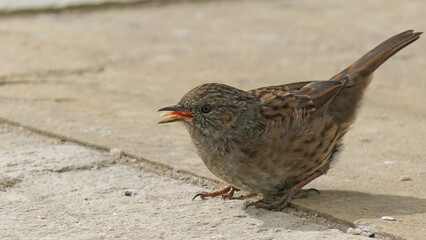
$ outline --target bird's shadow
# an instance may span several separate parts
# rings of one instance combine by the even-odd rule
[[[385,216],[395,216],[421,214],[426,213],[426,199],[407,196],[372,194],[353,191],[344,191],[330,190],[328,191],[323,191],[319,194],[302,199],[295,199],[291,201],[291,207],[306,212],[310,212],[320,216],[321,215],[329,220],[349,224],[357,221],[361,219],[376,219]],[[250,207],[245,210],[252,217],[258,219],[264,222],[262,227],[267,228],[274,228],[278,226],[275,217],[276,212],[260,210]],[[304,230],[302,226],[295,225],[295,230]]]

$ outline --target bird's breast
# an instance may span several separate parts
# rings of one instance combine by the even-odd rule
[[[244,141],[232,141],[224,139],[220,141],[201,142],[195,143],[200,157],[211,172],[224,181],[236,187],[249,192],[275,194],[280,193],[286,190],[302,180],[312,173],[318,170],[326,172],[328,169],[328,158],[336,142],[338,134],[338,126],[329,118],[319,118],[314,122],[301,122],[270,129],[265,133],[253,137]]]

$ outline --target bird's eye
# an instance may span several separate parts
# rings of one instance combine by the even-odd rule
[[[212,106],[208,104],[204,105],[201,107],[201,112],[205,114],[210,112],[212,110]]]

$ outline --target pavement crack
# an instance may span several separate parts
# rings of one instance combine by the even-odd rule
[[[42,83],[47,81],[43,80],[40,80],[40,78],[44,78],[54,76],[82,75],[88,73],[98,73],[104,71],[106,64],[102,64],[100,65],[87,67],[83,68],[71,69],[54,69],[43,71],[39,71],[23,73],[12,73],[0,76],[0,85],[21,84]],[[27,80],[32,79],[33,80]]]
[[[67,166],[59,168],[49,169],[44,170],[46,171],[58,173],[61,173],[75,171],[94,170],[98,170],[104,168],[109,167],[117,163],[116,162],[115,160],[104,160],[104,161],[92,163],[91,164],[75,166],[71,165],[72,166]]]
[[[26,84],[35,82],[37,81],[25,80],[21,80],[13,81],[3,80],[5,81],[0,80],[0,85],[4,85],[19,84]],[[1,76],[0,78],[1,80]]]
[[[40,14],[57,14],[65,12],[73,11],[77,11],[82,13],[87,12],[91,12],[98,11],[107,10],[112,8],[117,9],[133,8],[137,6],[150,5],[155,5],[156,6],[170,4],[176,4],[176,3],[188,1],[189,0],[120,0],[116,1],[112,0],[110,1],[93,1],[93,3],[89,1],[84,2],[84,1],[73,3],[72,2],[65,4],[47,4],[43,6],[39,7],[32,7],[12,9],[8,9],[0,10],[0,18],[10,17],[17,16],[24,16]],[[196,2],[198,1],[190,0]]]

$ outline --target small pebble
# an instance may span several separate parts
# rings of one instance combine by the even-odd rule
[[[225,239],[225,237],[223,235],[219,234],[220,235],[216,235],[209,238],[212,239],[217,240],[215,239],[220,240]]]
[[[351,228],[350,227],[347,231],[348,234],[356,235],[360,235],[361,233],[362,232],[357,229]]]
[[[112,226],[108,228],[108,231],[115,231],[115,228]]]
[[[115,158],[118,158],[124,155],[124,151],[122,149],[112,148],[110,150],[110,155]]]
[[[369,237],[370,238],[374,238],[375,237],[375,233],[367,232],[363,232],[365,231],[361,232],[361,236]]]
[[[39,219],[46,219],[46,216],[42,215],[38,216]]]
[[[99,237],[100,239],[104,239],[106,236],[106,234],[100,234]]]
[[[384,164],[391,165],[389,164],[394,164],[397,162],[395,161],[384,161]]]
[[[390,216],[382,216],[381,219],[387,221],[396,221],[396,219]]]
[[[371,237],[369,238],[374,238],[375,236],[375,234],[372,229],[375,228],[373,225],[360,225],[358,226],[357,226],[356,230],[360,231],[362,236]]]
[[[135,190],[126,190],[124,194],[126,196],[130,197],[138,194],[137,193]]]
[[[372,141],[372,139],[367,137],[362,137],[358,139],[362,142],[368,143]]]
[[[411,177],[407,176],[401,176],[399,180],[402,181],[411,181],[412,180]]]

